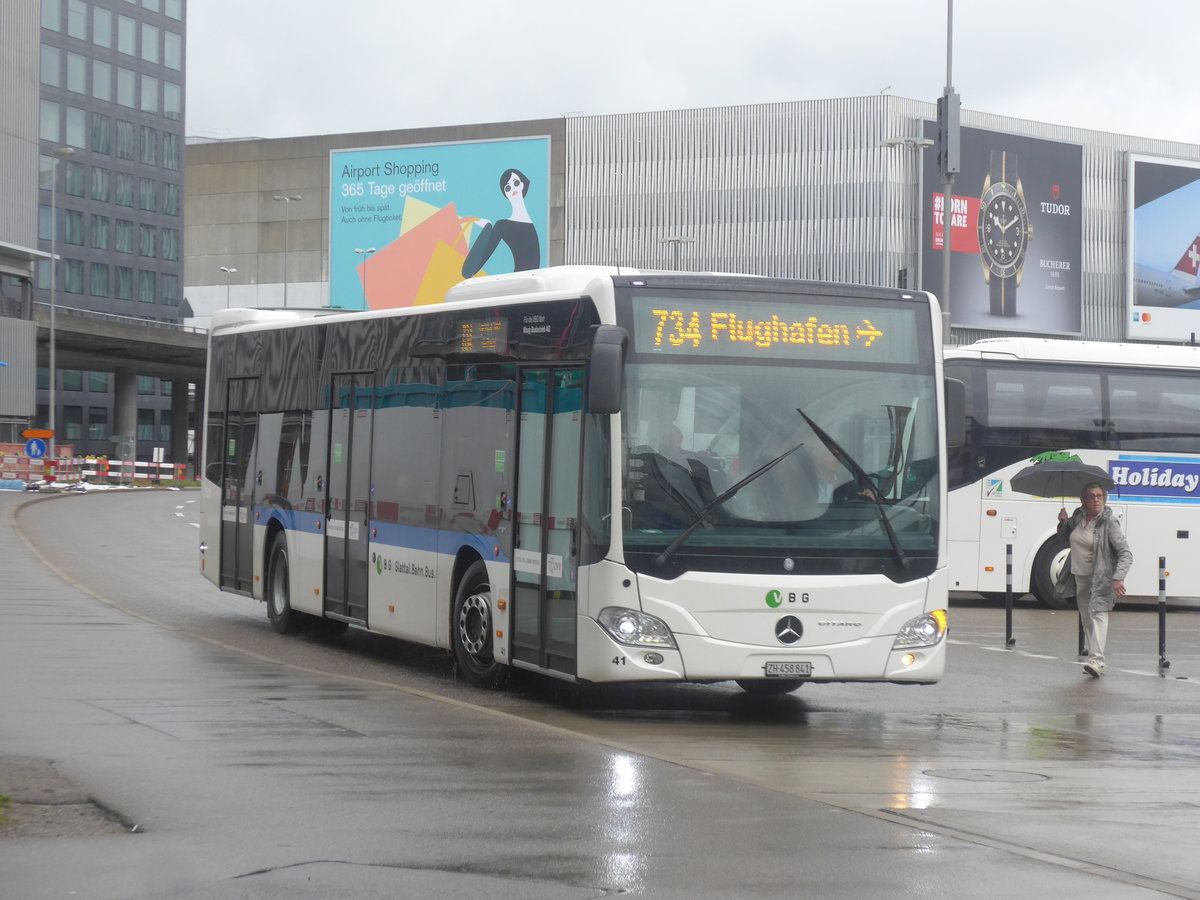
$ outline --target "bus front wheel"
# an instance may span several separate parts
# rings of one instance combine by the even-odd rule
[[[490,582],[484,562],[478,559],[466,570],[456,593],[453,610],[452,635],[453,649],[459,670],[466,681],[475,686],[490,689],[500,687],[507,670],[494,657],[492,613]]]
[[[290,596],[289,557],[286,538],[282,532],[274,537],[268,557],[267,613],[272,630],[280,634],[294,633],[298,630],[300,615],[293,610],[290,604]]]
[[[1050,608],[1063,610],[1073,608],[1074,600],[1070,597],[1062,598],[1055,595],[1055,585],[1062,567],[1067,564],[1069,552],[1069,540],[1056,534],[1046,541],[1035,556],[1031,578],[1033,592],[1039,601]]]

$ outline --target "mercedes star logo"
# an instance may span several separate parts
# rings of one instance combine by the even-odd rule
[[[780,642],[784,644],[794,644],[800,640],[803,632],[803,627],[799,619],[794,616],[785,616],[778,621],[775,627],[775,635]]]

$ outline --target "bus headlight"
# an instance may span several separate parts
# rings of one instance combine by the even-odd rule
[[[893,649],[898,649],[929,646],[935,645],[944,638],[947,628],[947,615],[945,610],[936,610],[930,613],[911,619],[902,626],[896,636]]]
[[[598,620],[604,629],[618,642],[631,646],[676,648],[676,644],[669,628],[663,621],[653,616],[631,609],[615,607],[607,607],[600,612]]]

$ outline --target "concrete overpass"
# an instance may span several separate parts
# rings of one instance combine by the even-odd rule
[[[196,427],[198,434],[204,425],[198,420],[203,409],[206,365],[207,333],[167,323],[159,323],[102,313],[58,308],[54,317],[56,368],[113,372],[115,392],[113,435],[135,435],[137,427],[137,377],[144,375],[172,381],[171,430],[172,462],[187,463],[187,434],[190,412],[188,383],[195,384]],[[39,304],[33,309],[37,325],[37,365],[49,368],[50,312],[48,305]]]

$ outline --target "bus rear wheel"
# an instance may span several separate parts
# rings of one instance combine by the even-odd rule
[[[452,644],[458,668],[464,679],[474,686],[489,689],[501,687],[508,669],[495,660],[494,651],[490,580],[484,562],[478,559],[468,568],[460,582],[454,601],[452,628]]]
[[[300,614],[294,611],[290,604],[290,568],[286,537],[282,532],[274,537],[268,556],[267,569],[268,578],[267,587],[267,613],[272,630],[280,634],[291,634],[298,630],[300,623]]]
[[[1051,608],[1064,610],[1074,608],[1074,597],[1059,598],[1055,592],[1055,585],[1062,567],[1067,564],[1069,552],[1069,540],[1056,534],[1044,543],[1035,556],[1031,578],[1031,586],[1034,594],[1040,602]]]
[[[736,684],[747,694],[760,697],[773,696],[778,696],[792,692],[804,684],[803,679],[749,679],[737,680]]]

